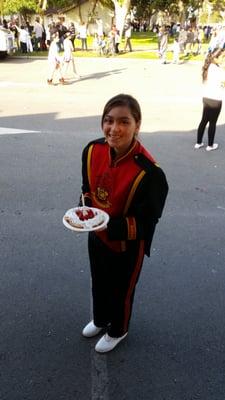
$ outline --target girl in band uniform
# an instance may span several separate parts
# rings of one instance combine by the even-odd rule
[[[107,227],[103,230],[89,233],[88,244],[92,283],[93,307],[93,319],[83,330],[82,334],[86,337],[92,337],[104,330],[105,334],[96,344],[95,351],[102,353],[112,350],[127,335],[136,285],[143,263],[144,255],[150,256],[150,248],[156,225],[162,213],[168,190],[168,184],[164,173],[147,150],[143,146],[138,139],[141,122],[141,112],[139,104],[131,95],[119,94],[108,101],[103,111],[102,120],[102,129],[105,137],[90,142],[83,151],[82,160],[82,191],[86,205],[98,208],[107,212],[110,217]]]

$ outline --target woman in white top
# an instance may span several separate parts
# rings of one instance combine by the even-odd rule
[[[72,64],[73,72],[77,78],[78,77],[79,77],[76,70],[73,54],[73,47],[72,42],[71,40],[72,36],[70,32],[68,32],[65,34],[65,38],[63,44],[64,49],[63,62],[63,76],[65,79],[68,69],[70,63]]]
[[[218,148],[218,144],[214,143],[214,139],[216,130],[216,124],[222,107],[223,89],[225,77],[224,71],[221,67],[221,63],[223,59],[224,55],[223,49],[215,49],[210,53],[206,57],[202,70],[203,90],[203,107],[202,118],[199,125],[197,133],[197,142],[194,147],[195,149],[199,149],[203,147],[204,143],[202,142],[206,126],[209,122],[208,133],[208,145],[206,148],[207,151],[215,150]]]
[[[81,40],[82,46],[82,50],[87,50],[87,27],[85,23],[86,22],[83,22],[80,27],[79,30],[79,35]]]
[[[59,75],[59,82],[64,85],[65,81],[62,75],[61,66],[61,58],[59,55],[59,46],[58,48],[59,36],[57,31],[56,33],[52,35],[52,41],[49,48],[48,57],[48,66],[49,66],[48,71],[48,75],[47,84],[52,85],[55,74],[57,71],[57,75]]]
[[[27,30],[26,31],[25,26],[22,25],[20,29],[17,25],[15,25],[17,30],[19,33],[19,38],[21,51],[22,53],[26,53],[28,52],[28,48],[29,34]]]

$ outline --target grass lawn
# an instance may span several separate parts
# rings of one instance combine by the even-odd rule
[[[123,52],[124,44],[124,39],[122,39],[120,46],[120,53],[114,57],[127,58],[156,59],[158,59],[158,42],[157,35],[152,32],[133,32],[131,40],[133,52]],[[81,42],[79,39],[75,39],[75,52],[73,53],[75,57],[90,57],[94,58],[99,57],[98,53],[93,49],[93,37],[89,36],[87,42],[88,47],[88,51],[81,51]],[[191,54],[188,58],[181,55],[180,59],[189,60],[195,60],[199,61],[203,60],[205,53],[207,49],[208,43],[204,43],[202,46],[202,54],[195,56]],[[171,61],[173,56],[172,47],[174,38],[169,38],[169,42],[167,54],[167,59]],[[30,57],[34,56],[43,57],[47,57],[47,51],[40,51],[27,54]],[[21,52],[16,52],[15,55],[21,55]]]

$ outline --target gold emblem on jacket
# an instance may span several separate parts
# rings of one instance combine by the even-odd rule
[[[101,201],[105,202],[107,199],[109,194],[108,193],[106,190],[100,187],[97,187],[96,193],[96,197]]]
[[[93,197],[97,207],[103,208],[107,208],[111,207],[111,203],[110,203],[108,198],[109,194],[108,191],[100,187],[97,187],[95,191],[95,192],[92,193]]]

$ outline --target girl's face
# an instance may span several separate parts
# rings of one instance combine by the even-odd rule
[[[113,148],[118,156],[125,154],[129,148],[133,140],[135,135],[139,132],[140,126],[140,121],[136,123],[136,121],[131,113],[129,108],[125,106],[119,106],[111,109],[104,117],[103,122],[102,128],[107,142],[109,146]]]

